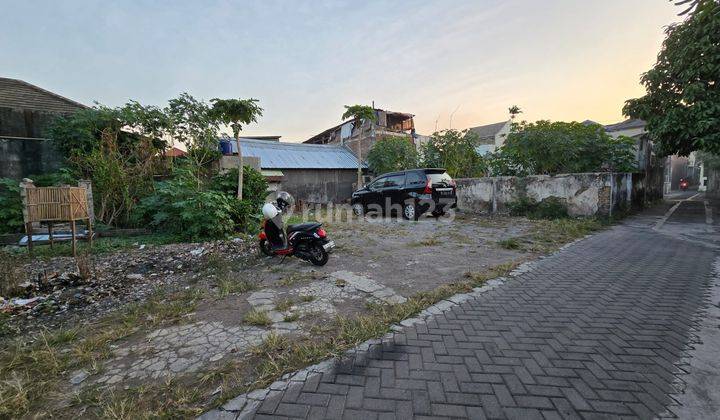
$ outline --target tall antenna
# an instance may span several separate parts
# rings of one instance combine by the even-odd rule
[[[454,115],[458,110],[460,106],[460,103],[450,115],[449,120],[449,129],[452,129],[452,120]]]

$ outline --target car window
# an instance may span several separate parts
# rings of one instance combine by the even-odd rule
[[[444,173],[428,173],[427,175],[431,180],[432,184],[438,184],[440,183],[445,184],[449,184],[452,180],[451,176],[446,172],[442,172]]]
[[[405,174],[399,174],[397,175],[392,175],[387,177],[385,182],[383,186],[383,188],[393,188],[400,187],[404,186],[405,180]]]
[[[409,185],[423,185],[427,182],[427,178],[424,173],[415,171],[416,172],[408,172],[407,174],[406,183]]]
[[[368,185],[368,188],[372,189],[376,189],[381,188],[383,187],[387,178],[388,177],[381,177],[376,179]]]

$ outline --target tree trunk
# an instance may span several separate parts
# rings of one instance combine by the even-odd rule
[[[239,132],[235,132],[235,137],[238,154],[238,183],[237,198],[242,201],[243,177],[243,171],[244,173],[243,164],[243,159],[240,142]]]

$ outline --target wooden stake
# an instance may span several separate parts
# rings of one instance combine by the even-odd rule
[[[74,220],[72,220],[71,223],[72,243],[72,253],[75,258],[76,256],[76,224]]]
[[[92,222],[89,218],[88,221],[88,225],[87,223],[88,231],[88,239],[90,248],[92,248],[93,244],[93,233]]]
[[[50,247],[53,248],[54,246],[53,226],[53,225],[52,221],[51,223],[50,221],[48,224],[48,231],[49,235]]]
[[[28,245],[27,243],[29,254],[32,255],[33,251],[33,247],[32,234],[33,236],[32,222],[28,222],[25,226],[26,227],[26,231],[28,238]]]

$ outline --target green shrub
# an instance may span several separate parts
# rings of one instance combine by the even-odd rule
[[[147,224],[155,230],[176,234],[186,239],[223,238],[236,231],[245,229],[250,223],[251,217],[259,211],[260,205],[263,202],[267,184],[259,172],[250,168],[246,168],[245,182],[249,185],[244,190],[246,195],[242,201],[236,199],[236,187],[232,188],[232,173],[217,176],[208,182],[197,178],[191,169],[181,167],[176,169],[170,179],[156,183],[154,194],[143,199],[137,207],[134,217],[137,222]],[[235,170],[234,182],[237,186],[237,170]]]
[[[249,166],[244,166],[243,173],[243,201],[247,201],[259,206],[264,201],[268,186],[264,176],[260,172]],[[238,168],[233,168],[223,173],[215,175],[210,182],[210,189],[223,193],[227,195],[236,196],[238,179]]]
[[[507,205],[511,215],[516,216],[524,216],[533,219],[546,219],[550,220],[555,219],[568,218],[567,206],[558,197],[550,197],[545,199],[540,202],[536,202],[526,197],[521,197],[520,199]]]
[[[22,231],[23,224],[22,205],[19,182],[8,178],[0,178],[0,233],[14,233]]]

